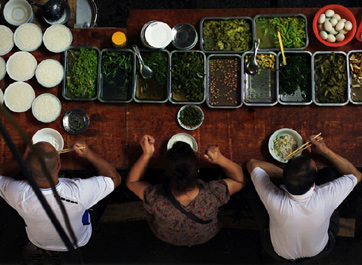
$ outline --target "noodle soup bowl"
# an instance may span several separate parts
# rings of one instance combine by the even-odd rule
[[[294,130],[288,128],[284,128],[278,130],[273,133],[269,139],[268,146],[269,152],[274,159],[282,163],[287,163],[289,159],[284,158],[303,144],[303,140],[300,134]],[[300,153],[295,156],[302,155]]]

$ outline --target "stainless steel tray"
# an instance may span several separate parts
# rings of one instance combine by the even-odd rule
[[[304,100],[303,94],[305,97],[305,93],[303,92],[298,88],[296,90],[294,94],[292,95],[285,95],[281,94],[281,90],[280,73],[282,66],[282,53],[280,52],[278,53],[278,57],[279,63],[277,66],[278,83],[279,87],[278,92],[279,90],[278,97],[278,103],[282,104],[283,105],[309,105],[313,103],[312,98],[312,78],[313,74],[312,69],[312,53],[308,51],[286,51],[285,54],[286,57],[295,55],[303,55],[308,56],[309,61],[309,65],[306,66],[307,67],[309,66],[310,70],[310,91],[310,96],[305,99]]]
[[[233,109],[238,108],[242,106],[242,90],[241,92],[242,76],[241,68],[242,63],[242,59],[241,55],[235,54],[212,54],[207,57],[207,95],[206,102],[209,108]],[[210,61],[214,59],[221,59],[219,60],[228,59],[238,59],[239,71],[236,70],[236,80],[237,78],[236,86],[236,90],[230,93],[236,101],[236,103],[228,102],[231,100],[225,100],[225,96],[221,97],[221,100],[225,103],[211,104],[212,97],[211,86],[214,85],[219,91],[219,93],[227,93],[225,87],[227,87],[224,82],[220,80],[218,83],[215,79],[213,85],[210,79],[211,79],[211,74]],[[230,79],[221,73],[217,76],[223,80]]]
[[[348,79],[348,86],[350,90],[349,95],[349,101],[354,104],[359,105],[361,105],[362,103],[362,88],[352,88],[353,84],[351,72],[350,59],[351,55],[357,53],[361,53],[362,55],[362,50],[352,50],[347,53],[347,61]],[[353,95],[355,92],[355,96]],[[359,101],[358,99],[359,97]]]
[[[253,38],[255,39],[259,38],[261,40],[259,48],[260,51],[280,51],[280,48],[279,48],[274,45],[269,45],[265,44],[267,40],[271,42],[275,39],[273,35],[269,35],[269,39],[266,39],[258,34],[258,29],[256,21],[258,18],[262,18],[291,17],[300,17],[304,19],[305,21],[305,33],[306,37],[304,46],[297,48],[289,48],[284,46],[284,50],[287,51],[298,50],[302,50],[306,48],[308,46],[309,42],[308,34],[307,29],[307,19],[305,15],[303,14],[266,14],[264,15],[258,15],[254,17],[253,22],[253,30],[254,28],[253,34]],[[281,34],[283,34],[282,31]]]
[[[171,90],[169,98],[169,101],[174,104],[201,104],[205,101],[206,97],[206,56],[204,52],[197,50],[175,50],[170,53],[171,61],[170,59],[171,64],[170,73],[171,71],[170,82],[171,86]],[[172,65],[173,67],[172,59],[173,55],[177,53],[199,53],[202,55],[204,63],[204,80],[203,97],[201,101],[196,101],[198,102],[193,101],[189,101],[181,100],[179,101],[174,98],[174,93],[172,87]]]
[[[77,97],[72,97],[68,95],[67,96],[68,90],[67,84],[68,66],[68,57],[69,51],[74,50],[79,50],[82,48],[95,50],[97,53],[98,58],[97,73],[99,72],[100,62],[100,51],[97,47],[77,46],[72,46],[66,51],[65,52],[65,57],[64,55],[65,60],[64,67],[65,67],[65,71],[63,84],[62,95],[66,100],[75,101],[93,101],[97,99],[97,95],[99,90],[99,83],[98,85],[99,75],[96,81],[96,91],[95,95],[91,98]]]
[[[170,52],[166,50],[152,50],[140,49],[141,53],[141,56],[145,53],[160,52],[165,53],[167,57],[167,80],[165,85],[164,86],[164,94],[165,92],[163,99],[155,99],[147,98],[143,99],[138,96],[140,82],[142,82],[143,78],[139,76],[139,73],[136,69],[136,77],[135,75],[136,82],[134,91],[132,96],[134,101],[138,103],[165,103],[168,101],[170,94],[170,65],[171,65],[170,60]],[[151,68],[152,70],[152,65],[149,65]],[[149,80],[154,80],[154,78],[153,78]],[[136,66],[138,62],[137,60],[136,64]]]
[[[204,26],[204,22],[208,21],[212,21],[233,20],[239,20],[241,19],[246,21],[250,26],[251,39],[248,45],[251,48],[247,49],[250,50],[253,48],[253,22],[251,17],[244,16],[246,17],[207,17],[203,18],[200,22],[200,48],[203,52],[208,53],[242,53],[246,51],[248,50],[245,50],[241,51],[231,50],[218,51],[208,50],[204,48],[205,44],[204,35],[204,29],[203,31]]]
[[[136,60],[135,53],[130,49],[103,49],[101,53],[101,58],[99,70],[99,89],[98,98],[100,102],[107,103],[128,103],[132,101],[132,96],[135,88],[136,80]],[[104,78],[102,72],[102,57],[105,52],[114,52],[124,54],[130,54],[132,58],[132,67],[133,65],[132,74],[132,79],[129,86],[126,96],[120,95],[118,88],[106,88],[104,84]]]
[[[319,106],[343,106],[347,104],[348,104],[349,98],[349,94],[348,75],[347,77],[347,83],[345,93],[345,101],[340,103],[323,103],[317,102],[316,96],[316,92],[318,88],[316,86],[316,81],[315,62],[316,57],[323,54],[330,54],[333,52],[331,51],[318,51],[320,52],[315,52],[312,57],[312,66],[313,64],[312,72],[314,73],[312,77],[313,90],[312,91],[312,99],[315,104]],[[337,51],[332,51],[336,54],[338,54],[344,56],[346,61],[346,67],[345,72],[347,76],[348,74],[347,65],[347,57],[345,52]]]
[[[261,69],[260,67],[258,73],[254,75],[250,75],[244,72],[245,64],[245,57],[254,53],[252,52],[245,52],[242,57],[242,73],[243,78],[242,81],[243,103],[248,106],[275,106],[278,102],[278,83],[277,72],[278,58],[276,53],[272,52],[258,52],[258,54],[272,54],[275,58],[275,70],[267,69]]]

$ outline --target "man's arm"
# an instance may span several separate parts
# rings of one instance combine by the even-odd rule
[[[243,171],[240,165],[237,164],[222,155],[218,147],[216,146],[211,146],[206,150],[206,154],[204,156],[208,161],[217,165],[221,167],[224,171],[227,177],[224,181],[225,181],[228,187],[230,194],[231,195],[241,190],[245,186],[246,182]]]
[[[320,154],[330,161],[336,168],[339,172],[340,174],[344,175],[353,174],[357,179],[357,183],[361,181],[362,175],[353,164],[346,159],[332,151],[332,150],[328,148],[324,141],[319,139],[320,137],[315,138],[314,140],[315,135],[312,135],[308,140],[312,143],[312,147],[308,151],[313,151]]]
[[[72,146],[74,150],[79,156],[87,159],[96,169],[98,174],[102,176],[109,177],[113,180],[115,188],[120,185],[121,181],[121,177],[113,165],[112,165],[107,161],[98,155],[88,148],[88,147],[85,143],[81,141],[76,141]]]
[[[148,135],[144,135],[141,140],[140,144],[143,150],[143,153],[132,167],[126,180],[126,184],[129,189],[142,200],[144,199],[143,195],[146,188],[151,185],[148,182],[142,181],[142,177],[143,177],[146,170],[148,164],[154,152],[154,145],[155,141],[153,137]]]
[[[246,165],[248,170],[249,174],[257,167],[259,167],[263,169],[271,178],[282,178],[283,174],[283,169],[272,164],[267,162],[253,159],[252,159],[248,161]]]

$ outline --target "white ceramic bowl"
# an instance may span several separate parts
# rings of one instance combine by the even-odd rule
[[[10,28],[7,27],[3,25],[0,25],[0,44],[1,42],[0,49],[0,56],[2,56],[10,52],[12,49],[14,45],[14,40],[13,33]]]
[[[15,30],[14,37],[14,42],[17,47],[21,50],[30,52],[35,50],[39,48],[42,43],[42,40],[43,34],[40,28],[40,27],[35,24],[31,23],[25,23],[20,26]]]
[[[158,21],[154,21],[150,25],[149,24],[145,30],[145,38],[146,42],[153,48],[160,49],[167,47],[170,44],[173,39],[172,30],[166,23]]]
[[[181,141],[187,143],[191,146],[192,149],[197,150],[198,150],[198,145],[194,137],[186,133],[179,133],[174,135],[173,135],[168,142],[167,146],[167,150],[171,149],[174,143],[178,141]]]
[[[8,74],[13,80],[18,81],[26,81],[30,79],[34,76],[37,65],[37,62],[35,58],[31,53],[22,51],[19,51],[10,56],[6,64],[6,70]]]
[[[25,0],[9,0],[5,5],[3,10],[3,14],[6,21],[10,24],[14,26],[18,26],[25,23],[30,22],[32,21],[33,17],[33,11],[31,5]]]
[[[0,58],[0,81],[5,77],[6,73],[6,64],[5,60],[1,57]]]
[[[64,141],[62,136],[58,131],[51,128],[44,128],[40,130],[39,130],[34,134],[32,138],[33,144],[40,142],[47,142],[53,145],[56,150],[59,151],[63,149],[64,147]]]
[[[70,46],[73,40],[73,37],[70,29],[67,27],[61,24],[55,24],[47,28],[43,36],[43,42],[46,48],[50,51],[56,53],[58,53],[66,51]]]
[[[43,86],[47,88],[51,88],[57,86],[64,78],[64,69],[62,65],[59,61],[52,59],[46,59],[39,63],[36,70],[35,75],[38,82]]]
[[[287,161],[289,160],[284,158],[280,156],[278,156],[275,152],[274,147],[274,143],[277,138],[278,137],[286,135],[290,135],[291,136],[295,139],[297,146],[296,148],[298,148],[303,144],[303,140],[300,134],[294,130],[287,128],[282,128],[284,129],[280,129],[274,132],[269,139],[268,146],[269,152],[273,158],[280,162],[285,163],[289,162]],[[297,156],[301,155],[301,153],[299,153]]]
[[[202,125],[204,118],[204,114],[201,108],[195,105],[184,105],[186,106],[181,107],[179,111],[178,110],[177,118],[179,125],[183,128],[187,130],[194,130],[198,128]],[[201,112],[201,122],[198,124],[194,126],[188,126],[182,123],[180,119],[181,115],[181,113],[185,108],[189,108],[188,107],[196,108],[197,110]]]
[[[32,106],[32,112],[35,118],[39,121],[45,123],[49,123],[55,121],[59,116],[61,112],[61,104],[59,98],[54,95],[49,93],[45,93],[40,95],[33,101]]]
[[[11,111],[16,112],[24,112],[30,109],[32,105],[32,103],[35,97],[35,93],[33,87],[28,84],[24,82],[15,82],[11,84],[5,89],[4,96],[4,100],[5,104]]]

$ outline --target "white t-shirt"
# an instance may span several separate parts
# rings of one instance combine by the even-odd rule
[[[0,194],[10,206],[14,208],[24,220],[26,224],[26,231],[29,239],[32,243],[40,248],[53,251],[67,251],[66,247],[61,239],[55,229],[28,182],[26,181],[17,181],[11,178],[0,176]],[[92,231],[91,225],[82,225],[87,222],[90,223],[89,216],[85,211],[109,194],[114,190],[114,185],[112,179],[108,177],[99,176],[86,179],[75,179],[59,178],[59,182],[56,187],[57,192],[61,198],[70,220],[70,222],[78,242],[78,247],[84,246],[89,241]],[[64,230],[72,242],[72,241],[66,228],[65,223],[58,204],[51,189],[40,189]]]
[[[335,180],[322,185],[313,187],[305,194],[296,196],[288,193],[283,185],[279,188],[274,185],[267,174],[263,169],[256,167],[250,175],[257,192],[269,214],[270,222],[270,233],[272,244],[276,253],[280,256],[286,259],[294,259],[306,257],[312,257],[320,253],[324,248],[328,241],[328,229],[331,215],[334,211],[353,189],[357,183],[357,178],[353,175],[346,175]]]

